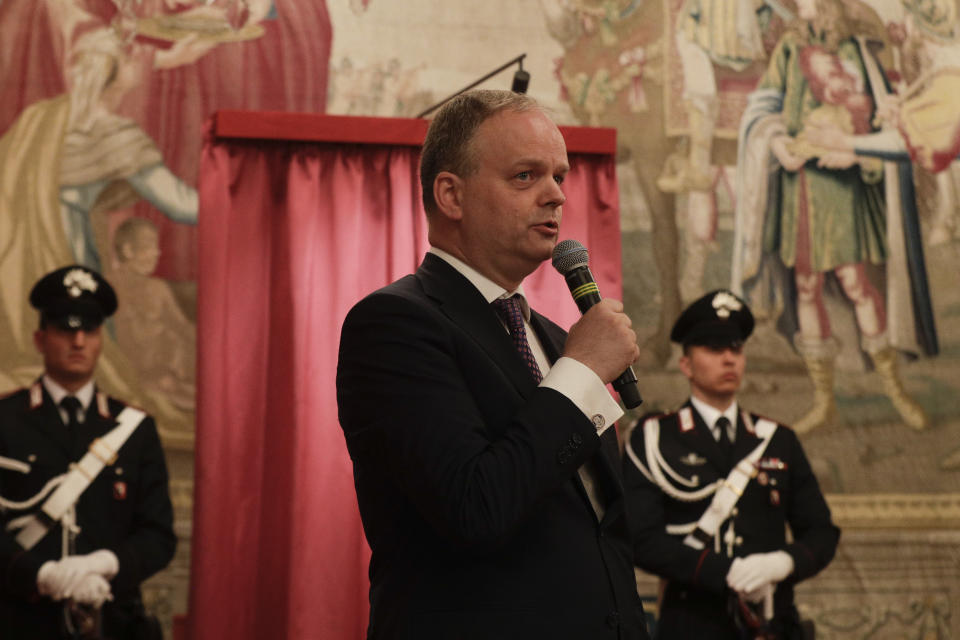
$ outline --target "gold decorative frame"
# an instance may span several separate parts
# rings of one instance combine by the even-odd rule
[[[832,494],[826,496],[832,512],[834,520],[841,528],[862,529],[894,528],[899,529],[960,529],[960,493],[930,494],[885,494]]]

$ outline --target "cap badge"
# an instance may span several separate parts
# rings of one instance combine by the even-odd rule
[[[70,296],[76,298],[82,295],[83,290],[94,294],[98,288],[98,284],[92,275],[87,271],[78,268],[68,271],[64,277],[63,284]]]
[[[730,315],[731,311],[741,311],[742,304],[737,297],[726,291],[720,291],[712,298],[712,305],[715,310],[718,317],[726,320]]]

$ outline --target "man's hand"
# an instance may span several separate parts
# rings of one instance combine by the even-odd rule
[[[563,355],[577,360],[595,372],[604,383],[612,382],[639,357],[639,348],[636,342],[636,334],[631,327],[632,323],[629,317],[623,313],[623,303],[613,299],[604,299],[587,311],[580,320],[573,325],[569,332]]]
[[[846,133],[838,126],[834,124],[827,124],[816,122],[810,122],[804,126],[804,134],[807,140],[813,145],[834,151],[840,151],[852,153],[854,149],[854,140],[852,136]]]
[[[106,600],[113,600],[111,589],[109,584],[105,578],[98,574],[87,574],[79,583],[70,595],[70,598],[75,602],[100,608]]]
[[[776,551],[768,553],[751,554],[743,558],[735,558],[727,575],[726,581],[729,587],[740,594],[749,594],[757,591],[764,585],[768,583],[776,584],[786,578],[794,570],[794,562],[791,556],[784,551]]]
[[[119,569],[118,561],[114,553],[104,548],[85,555],[68,556],[56,562],[49,561],[43,564],[38,574],[38,590],[41,595],[47,595],[56,600],[73,597],[75,592],[88,575],[96,575],[107,581],[115,576]]]
[[[859,161],[857,155],[851,152],[837,151],[832,151],[821,154],[817,162],[817,167],[822,168],[839,170],[849,168]]]
[[[783,168],[792,172],[799,170],[805,163],[805,158],[795,155],[787,149],[787,144],[793,140],[790,136],[783,135],[775,137],[771,141],[771,149]]]
[[[56,571],[57,562],[53,561],[46,561],[40,568],[37,575],[37,587],[39,595],[51,597],[54,601],[62,599],[65,585],[61,584],[60,573]]]

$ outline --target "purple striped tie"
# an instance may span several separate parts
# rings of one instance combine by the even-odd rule
[[[520,302],[518,294],[505,299],[500,297],[491,303],[508,328],[515,347],[520,355],[537,384],[541,382],[543,377],[527,339],[525,325]]]

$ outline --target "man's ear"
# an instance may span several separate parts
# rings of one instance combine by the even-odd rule
[[[443,170],[437,174],[433,185],[435,201],[440,214],[451,220],[460,220],[462,216],[462,181],[458,175]]]
[[[689,356],[685,354],[679,358],[678,362],[678,366],[683,375],[689,379],[692,377],[692,370]]]
[[[37,351],[42,353],[43,351],[42,344],[43,346],[43,338],[45,335],[45,331],[39,328],[34,331],[33,336],[33,340],[35,347]]]

